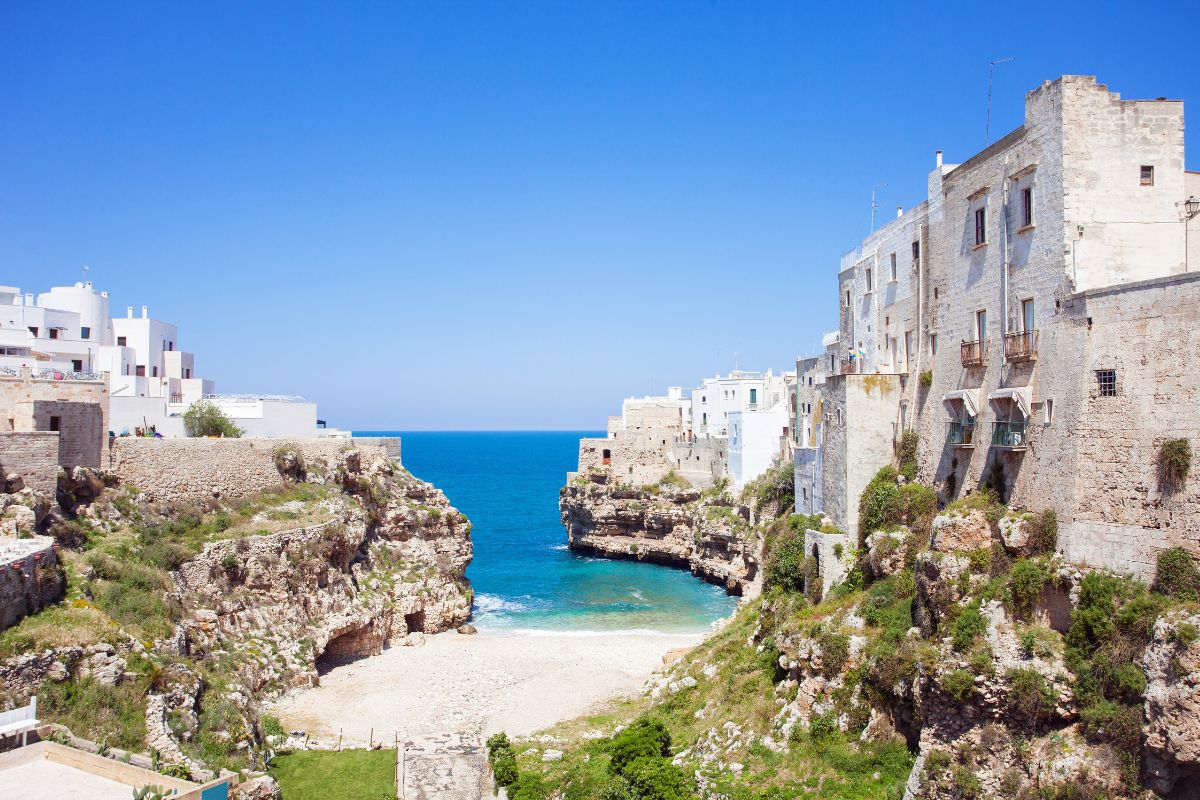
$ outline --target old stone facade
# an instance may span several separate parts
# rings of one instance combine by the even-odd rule
[[[0,433],[58,432],[57,465],[69,468],[75,466],[100,467],[108,431],[108,388],[103,379],[74,379],[63,373],[35,374],[27,368],[22,368],[14,374],[0,374]]]
[[[1198,183],[1184,168],[1182,102],[1125,100],[1088,77],[1066,76],[1028,93],[1025,124],[960,165],[943,164],[940,152],[928,182],[928,199],[875,232],[841,262],[837,368],[847,376],[829,380],[823,393],[823,508],[840,528],[853,529],[857,498],[866,480],[848,475],[856,467],[867,477],[891,458],[891,443],[909,428],[919,433],[920,479],[937,487],[944,501],[986,482],[998,484],[1010,505],[1059,513],[1061,548],[1069,558],[1147,576],[1159,549],[1181,543],[1200,554],[1195,479],[1168,491],[1158,483],[1156,459],[1163,440],[1200,435],[1200,406],[1194,326],[1200,285],[1187,271],[1183,202]],[[888,377],[886,399],[854,410],[846,390],[863,373]]]
[[[47,498],[54,498],[59,468],[60,433],[45,431],[0,434],[0,468],[4,479],[13,474],[19,477],[24,486]]]

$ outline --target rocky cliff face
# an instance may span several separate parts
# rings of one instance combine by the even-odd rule
[[[606,483],[603,475],[575,479],[561,490],[559,505],[570,548],[606,557],[641,560],[689,569],[694,575],[723,586],[732,594],[756,593],[761,585],[760,568],[761,540],[749,524],[750,509],[733,505],[733,501],[720,493],[663,485],[640,487]]]
[[[161,762],[181,764],[199,778],[222,766],[253,766],[265,740],[258,716],[259,701],[297,686],[315,684],[324,668],[345,660],[377,654],[386,646],[419,644],[422,636],[462,625],[470,618],[472,594],[464,572],[471,559],[470,525],[438,489],[411,476],[379,448],[348,449],[334,465],[306,465],[297,453],[276,453],[282,483],[277,490],[234,502],[216,500],[198,505],[150,503],[130,486],[108,491],[75,509],[78,516],[53,530],[86,531],[88,553],[65,551],[81,578],[60,613],[63,627],[49,628],[34,615],[12,633],[31,640],[27,652],[0,665],[0,704],[17,704],[55,684],[87,683],[110,687],[114,699],[131,686],[145,708],[145,748],[158,753]],[[166,615],[168,635],[148,641],[149,626],[124,616],[122,603],[132,602],[118,588],[133,576],[139,586],[152,583],[162,575],[162,603],[146,606]],[[77,735],[99,737],[77,718],[71,725]],[[50,718],[69,710],[46,703]],[[73,692],[54,690],[55,697],[69,698]]]

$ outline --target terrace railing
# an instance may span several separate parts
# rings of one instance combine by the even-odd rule
[[[975,423],[965,423],[956,421],[948,423],[948,428],[946,440],[946,444],[955,447],[974,447],[975,441]]]
[[[961,363],[963,367],[980,367],[986,365],[987,352],[989,348],[989,340],[985,339],[968,342],[963,342],[960,349],[961,359]]]
[[[998,421],[993,423],[993,429],[991,443],[993,447],[1017,450],[1024,450],[1027,446],[1027,421]]]
[[[1009,333],[1005,334],[1004,344],[1006,361],[1013,362],[1032,361],[1037,359],[1038,341],[1038,330]]]

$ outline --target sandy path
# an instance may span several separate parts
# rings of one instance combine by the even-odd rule
[[[376,740],[444,733],[487,734],[500,730],[519,736],[583,714],[607,700],[637,692],[669,651],[698,644],[703,634],[599,634],[593,635],[500,633],[466,636],[452,632],[428,637],[423,647],[394,647],[377,656],[336,668],[321,678],[321,687],[296,691],[276,703],[273,709],[288,730],[302,730],[322,743],[334,743],[341,728],[344,744],[365,744],[373,727]]]

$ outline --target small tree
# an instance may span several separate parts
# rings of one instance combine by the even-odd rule
[[[191,437],[209,437],[240,438],[244,431],[235,425],[232,419],[212,402],[202,400],[194,403],[183,413],[183,420],[186,432]]]
[[[1183,486],[1190,472],[1191,456],[1191,449],[1189,441],[1183,437],[1164,441],[1160,449],[1158,457],[1158,465],[1161,485],[1168,491],[1176,491]]]

